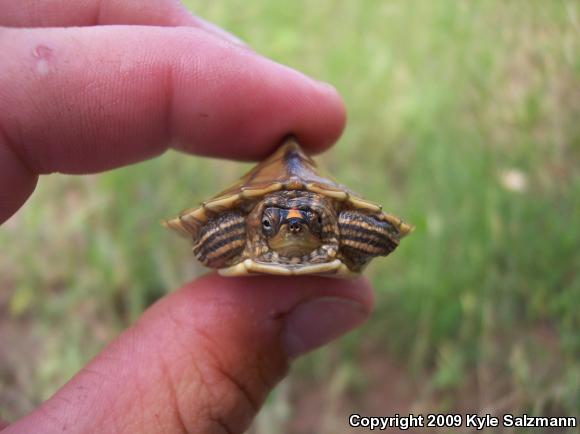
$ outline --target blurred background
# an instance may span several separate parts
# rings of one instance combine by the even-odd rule
[[[345,98],[349,116],[348,126],[338,145],[318,159],[338,180],[416,225],[416,230],[390,258],[374,260],[367,273],[376,288],[377,309],[364,327],[298,362],[290,376],[271,394],[251,433],[345,433],[349,414],[386,415],[426,412],[526,413],[536,415],[580,415],[580,4],[576,1],[359,1],[198,0],[186,2],[193,12],[235,33],[262,54],[335,85]],[[155,300],[203,270],[193,262],[188,244],[159,226],[158,221],[213,194],[247,170],[251,165],[183,156],[171,151],[159,159],[97,176],[75,177],[54,175],[43,178],[29,203],[0,229],[0,418],[15,419],[49,396]]]

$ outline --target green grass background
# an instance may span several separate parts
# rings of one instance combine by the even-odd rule
[[[293,423],[302,415],[301,399],[306,396],[315,403],[316,415],[309,416],[311,432],[342,432],[350,409],[365,409],[365,395],[372,392],[385,399],[382,415],[392,414],[387,403],[398,400],[389,386],[387,367],[396,366],[398,379],[408,386],[404,409],[526,411],[530,414],[579,415],[580,399],[580,8],[578,2],[553,0],[501,1],[314,1],[227,0],[209,2],[187,1],[192,11],[238,35],[257,51],[336,86],[345,99],[349,117],[348,126],[338,145],[319,159],[338,180],[416,225],[416,230],[389,259],[377,259],[367,271],[376,288],[377,308],[369,324],[330,347],[302,360],[285,383],[271,395],[253,432],[301,432]],[[21,415],[49,395],[154,300],[203,270],[193,263],[187,245],[158,226],[158,221],[212,194],[234,179],[223,167],[240,175],[249,165],[179,155],[171,152],[155,160],[93,177],[50,176],[43,179],[30,202],[0,230],[0,315],[0,416],[10,419]],[[379,366],[369,375],[365,366]]]

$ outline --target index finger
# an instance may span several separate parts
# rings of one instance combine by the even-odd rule
[[[145,26],[102,26],[85,28],[47,29],[0,29],[0,51],[4,54],[0,66],[0,155],[5,155],[0,160],[0,223],[12,214],[34,190],[37,175],[55,172],[72,173],[93,173],[140,161],[161,154],[171,146],[189,153],[235,159],[258,159],[270,153],[284,135],[294,134],[311,153],[323,150],[335,141],[343,129],[345,114],[341,99],[333,88],[315,81],[293,70],[194,28],[168,28]]]
[[[256,159],[268,154],[283,136],[293,133],[312,151],[320,151],[336,140],[344,125],[344,110],[340,99],[333,89],[238,46],[226,43],[198,29],[130,26],[102,26],[98,27],[59,29],[5,29],[0,35],[0,49],[5,60],[0,67],[0,114],[5,139],[30,170],[40,174],[53,172],[80,173],[101,171],[147,158],[163,152],[171,142],[178,149],[198,154],[241,159]]]

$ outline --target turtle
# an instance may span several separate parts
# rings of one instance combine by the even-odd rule
[[[302,148],[294,137],[288,137],[275,152],[258,164],[234,184],[197,207],[182,211],[177,217],[162,221],[163,225],[192,240],[194,256],[205,266],[216,269],[224,276],[261,275],[318,275],[343,278],[357,277],[373,257],[389,255],[413,228],[398,217],[382,211],[381,206],[367,200],[340,184],[321,175],[315,162]]]

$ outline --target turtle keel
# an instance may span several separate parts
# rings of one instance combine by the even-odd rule
[[[246,239],[246,226],[245,219],[240,213],[234,212],[226,212],[218,215],[210,220],[202,229],[199,237],[193,248],[193,252],[198,260],[208,267],[213,268],[220,268],[239,261],[245,247]]]

